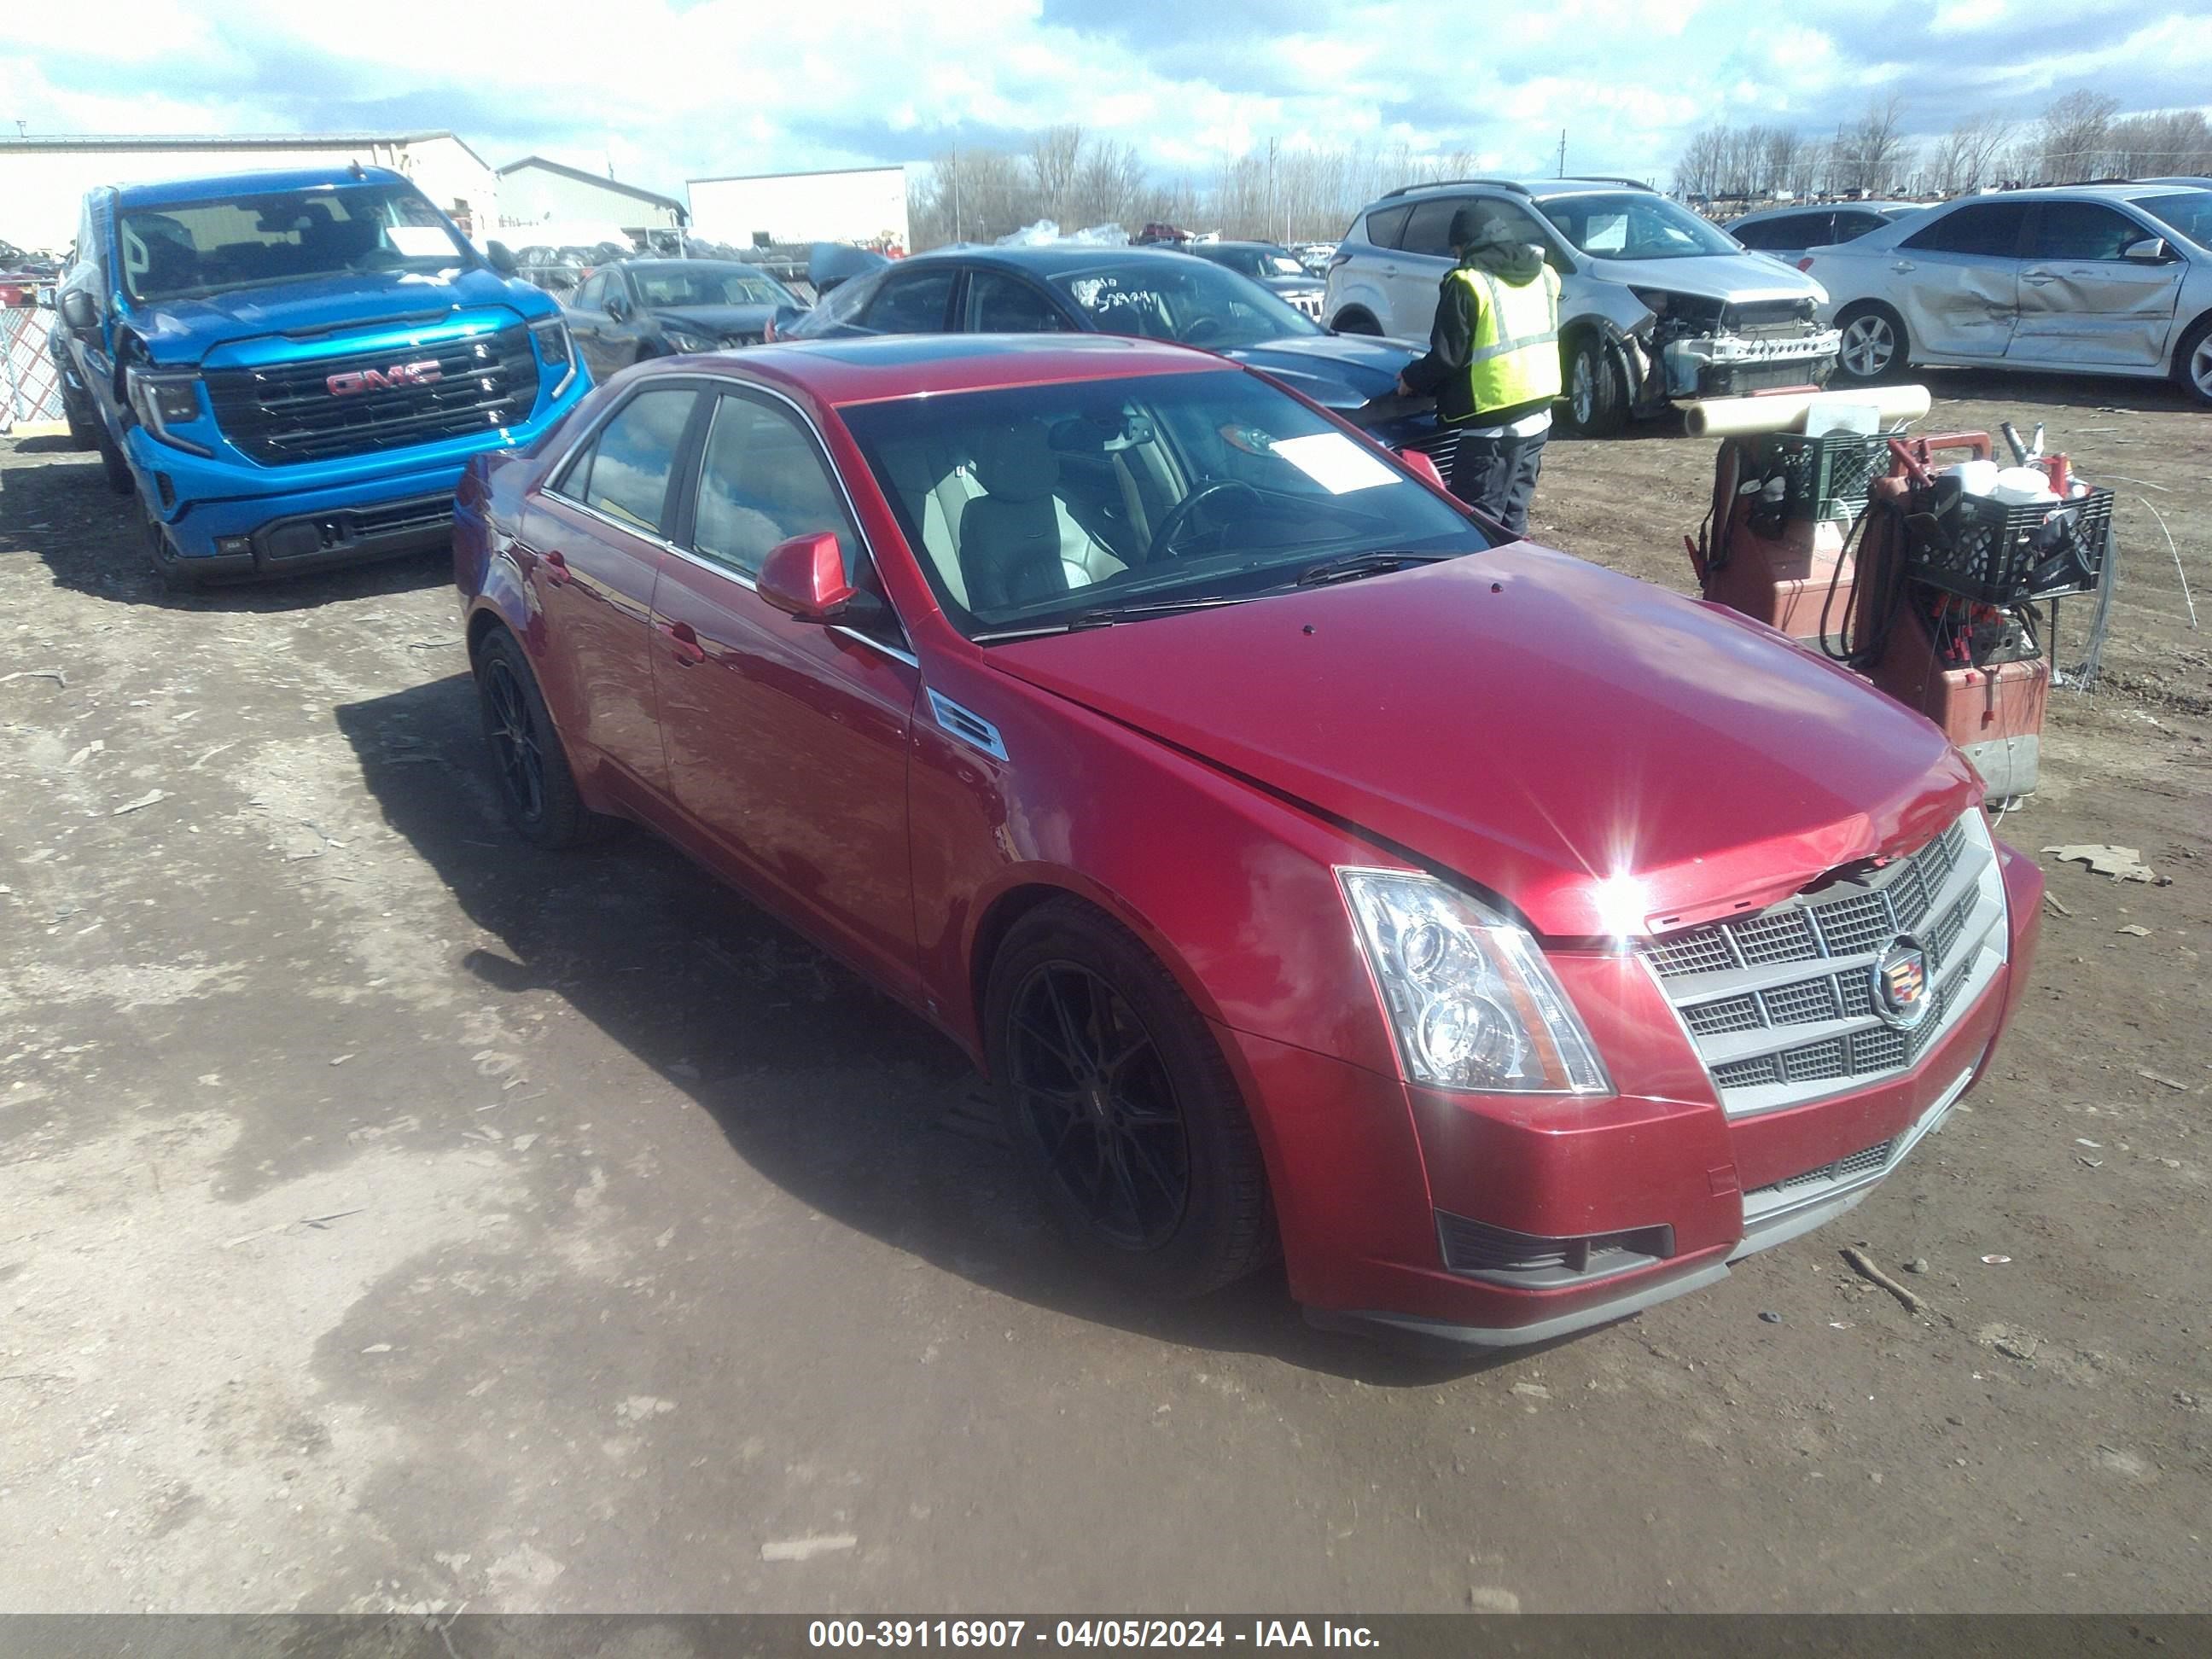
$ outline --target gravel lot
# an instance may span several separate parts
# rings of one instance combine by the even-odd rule
[[[2002,830],[2019,846],[2122,842],[2172,881],[2154,890],[2055,866],[2037,984],[1990,1083],[1872,1200],[1842,1222],[1748,1262],[1721,1287],[1547,1351],[1448,1365],[1306,1328],[1276,1279],[1171,1311],[1107,1302],[1062,1263],[1003,1152],[976,1124],[973,1077],[943,1041],[641,835],[585,856],[538,854],[502,830],[488,782],[443,563],[426,559],[278,588],[176,600],[154,585],[95,459],[44,437],[0,443],[0,1607],[20,1610],[1456,1609],[2204,1610],[2212,1578],[2210,1231],[2212,634],[2191,631],[2155,502],[2212,625],[2212,417],[2139,386],[1946,377],[1929,429],[2043,419],[2086,475],[2118,484],[2125,567],[2103,692],[2055,698],[2040,794]],[[1711,446],[1648,430],[1619,443],[1554,445],[1535,513],[1540,538],[1677,586],[1708,484]],[[1842,1266],[1855,1241],[1929,1297],[1917,1319]]]

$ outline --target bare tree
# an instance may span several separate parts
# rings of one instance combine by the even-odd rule
[[[1838,134],[1837,152],[1838,173],[1831,185],[1843,191],[1862,191],[1875,195],[1893,190],[1914,165],[1917,148],[1901,131],[1903,100],[1901,94],[1893,93],[1886,100],[1871,104],[1859,121]]]
[[[2106,137],[2106,158],[2113,173],[2130,177],[2175,176],[2206,176],[2212,173],[2212,127],[2200,111],[2188,110],[2132,116],[2112,121]]]
[[[1069,215],[1072,196],[1084,160],[1085,137],[1080,125],[1066,125],[1046,128],[1031,137],[1026,155],[1032,179],[1045,216],[1061,218]]]
[[[2119,106],[2117,98],[2085,90],[2072,92],[2054,101],[2044,113],[2039,132],[2039,182],[2066,182],[2100,176],[2108,169],[2110,159],[2107,154],[2109,130]]]

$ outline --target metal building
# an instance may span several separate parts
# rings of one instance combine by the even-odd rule
[[[499,223],[507,232],[518,232],[537,224],[588,222],[613,224],[640,240],[653,231],[682,229],[690,218],[684,204],[677,199],[532,155],[498,168]],[[528,240],[510,234],[503,238],[510,242]]]

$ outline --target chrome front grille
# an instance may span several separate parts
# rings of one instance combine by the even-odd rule
[[[2002,878],[1985,838],[1962,817],[1908,858],[1832,872],[1802,893],[1760,913],[1655,938],[1641,954],[1683,1021],[1730,1116],[1796,1105],[1908,1069],[1974,1003],[2004,959],[2007,940]],[[1910,1030],[1887,1022],[1877,1012],[1873,975],[1879,956],[1901,934],[1914,938],[1927,953],[1933,1008]]]

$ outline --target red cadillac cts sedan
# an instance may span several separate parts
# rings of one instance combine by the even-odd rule
[[[1893,1170],[1983,1073],[2022,984],[2037,926],[2040,873],[1990,836],[1975,774],[1932,725],[1749,621],[1503,535],[1405,462],[1259,374],[1190,349],[1119,337],[916,337],[798,344],[653,362],[615,377],[530,451],[477,461],[459,491],[454,556],[488,737],[513,823],[541,846],[581,841],[611,818],[645,823],[951,1034],[994,1081],[1012,1141],[1079,1251],[1121,1279],[1185,1295],[1219,1286],[1281,1252],[1293,1293],[1322,1322],[1379,1322],[1483,1345],[1535,1341],[1613,1319],[1723,1278],[1732,1261],[1838,1214]]]

